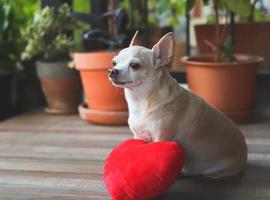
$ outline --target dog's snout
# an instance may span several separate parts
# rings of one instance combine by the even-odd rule
[[[108,72],[111,77],[113,77],[119,74],[119,70],[117,69],[109,69]]]

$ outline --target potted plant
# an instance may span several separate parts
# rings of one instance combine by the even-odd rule
[[[263,57],[264,59],[263,63],[260,67],[260,70],[264,71],[266,70],[270,71],[270,46],[268,42],[268,38],[270,34],[270,16],[269,12],[264,7],[262,1],[252,0],[250,5],[247,5],[250,11],[248,15],[243,16],[241,15],[236,18],[237,22],[235,25],[234,38],[234,50],[236,53],[247,54],[255,54]],[[215,25],[211,23],[206,24],[200,24],[195,26],[195,31],[196,41],[199,53],[205,54],[206,53],[211,53],[211,48],[204,42],[207,41],[214,42],[215,29]],[[224,25],[220,24],[220,29],[224,29]],[[257,4],[261,2],[260,8],[257,8]],[[226,29],[225,34],[227,37],[228,33],[228,29]],[[239,2],[235,1],[234,4]]]
[[[149,34],[149,46],[151,49],[155,43],[165,34],[169,32],[172,32],[174,28],[175,27],[180,25],[180,19],[179,17],[184,15],[185,11],[185,5],[186,1],[184,0],[158,0],[160,1],[152,0],[148,0],[148,4],[149,12],[148,14],[149,24],[148,30]]]
[[[99,16],[91,14],[77,13],[73,13],[72,16],[77,19],[92,25],[92,29],[89,31],[85,31],[82,35],[84,47],[84,52],[78,52],[74,53],[74,60],[76,69],[79,70],[87,103],[80,106],[79,110],[81,117],[87,121],[99,124],[114,125],[126,124],[128,116],[126,100],[125,102],[123,89],[114,87],[109,80],[107,74],[108,69],[111,67],[111,59],[118,54],[119,50],[124,47],[125,36],[124,32],[127,23],[127,19],[125,11],[121,9],[115,9],[115,1],[108,1],[108,11]]]
[[[137,37],[138,43],[142,43],[142,45],[152,48],[155,43],[165,34],[172,31],[174,26],[178,26],[180,24],[179,17],[184,14],[185,0],[177,0],[179,1],[171,0],[158,0],[160,1],[152,0],[147,1],[143,0],[120,0],[120,6],[127,10],[128,10],[129,18],[128,30],[130,39],[134,34],[135,30],[139,30],[139,36],[142,37]]]
[[[56,10],[53,8],[49,7],[39,10],[35,13],[34,17],[22,31],[22,37],[26,41],[26,46],[21,55],[21,60],[28,60],[33,59],[37,60],[36,65],[36,70],[41,83],[44,95],[45,95],[48,106],[45,110],[50,113],[72,113],[77,111],[77,107],[80,102],[81,96],[80,92],[81,88],[80,82],[78,74],[75,70],[68,67],[68,63],[71,61],[70,53],[73,43],[73,39],[67,35],[67,30],[70,30],[76,27],[76,23],[70,16],[70,8],[67,4],[63,4]]]
[[[208,45],[212,48],[213,53],[209,55],[190,56],[182,58],[182,62],[187,66],[187,78],[189,87],[196,93],[201,96],[210,104],[222,111],[232,119],[238,122],[242,122],[248,119],[251,115],[255,98],[256,80],[256,73],[260,62],[262,62],[262,58],[257,56],[234,54],[232,40],[230,36],[225,40],[223,39],[225,30],[220,30],[219,21],[219,15],[218,10],[220,1],[216,0],[213,0],[213,5],[215,24],[215,42],[211,42],[207,41]],[[227,9],[242,14],[249,14],[249,0],[245,0],[238,2],[227,0],[222,1]]]
[[[16,64],[18,60],[18,44],[19,28],[15,18],[14,8],[10,1],[1,1],[0,4],[0,91],[1,95],[0,102],[0,120],[10,116],[15,112],[16,102],[16,94],[17,92],[15,75],[18,69]]]

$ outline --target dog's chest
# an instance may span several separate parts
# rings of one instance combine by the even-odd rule
[[[172,123],[170,119],[171,117],[167,115],[166,118],[164,114],[154,112],[150,113],[146,111],[140,111],[142,112],[131,113],[133,112],[130,113],[128,122],[131,130],[135,136],[135,138],[138,138],[143,139],[147,141],[159,141],[161,137],[162,138],[166,138],[166,135],[170,135],[170,134],[166,132],[171,132],[172,127],[171,123]]]
[[[156,130],[157,126],[155,126],[155,122],[145,122],[148,120],[143,120],[145,119],[140,116],[142,115],[134,115],[130,117],[129,118],[129,126],[131,130],[135,137],[136,138],[142,139],[146,141],[155,141],[158,133],[157,132]]]

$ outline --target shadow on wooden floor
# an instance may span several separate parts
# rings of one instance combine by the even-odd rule
[[[258,161],[256,164],[250,163],[246,166],[245,172],[237,176],[227,178],[217,179],[211,179],[203,177],[193,177],[181,179],[179,178],[171,188],[164,194],[156,199],[159,200],[163,199],[170,200],[181,200],[179,199],[188,200],[228,200],[226,199],[235,200],[265,199],[269,198],[270,190],[269,192],[270,180],[270,166],[262,163],[259,166]]]

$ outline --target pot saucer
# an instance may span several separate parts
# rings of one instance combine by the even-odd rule
[[[45,110],[47,113],[52,114],[73,114],[78,112],[77,109],[58,109],[46,107]]]
[[[79,113],[81,118],[86,121],[91,123],[103,125],[127,125],[128,115],[128,111],[106,111],[89,109],[86,103],[79,105],[79,109],[78,107]]]

